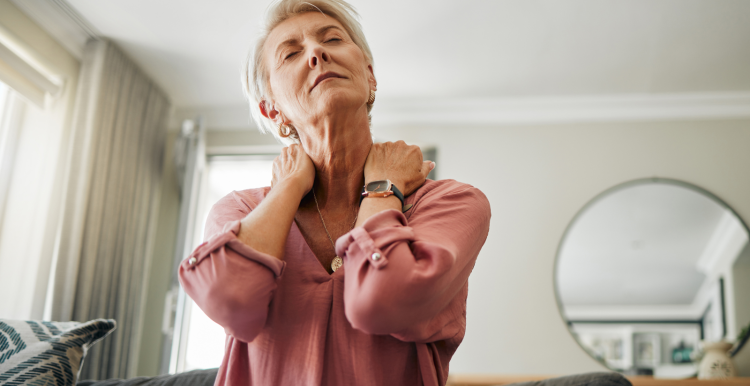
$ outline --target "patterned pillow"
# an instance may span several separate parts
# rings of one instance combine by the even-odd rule
[[[49,385],[62,386],[75,385],[85,355],[89,347],[115,329],[115,320],[97,319],[83,323],[71,322],[21,321],[0,319],[0,385]]]

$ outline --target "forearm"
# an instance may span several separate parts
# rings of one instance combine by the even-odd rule
[[[275,185],[261,203],[241,221],[240,231],[237,237],[242,243],[260,252],[283,260],[284,248],[288,234],[301,200],[306,192],[291,180],[285,180]]]
[[[402,209],[401,202],[397,197],[393,196],[387,197],[372,197],[364,198],[360,206],[357,222],[355,226],[360,226],[365,223],[366,220],[375,215],[386,210],[393,209],[398,210],[400,213]]]
[[[244,247],[241,254],[232,249],[232,244],[241,244],[235,239],[220,247],[209,252],[208,248],[193,255],[198,261],[191,264],[188,258],[181,264],[179,272],[180,283],[186,292],[210,319],[223,327],[227,333],[245,342],[252,341],[265,325],[269,307],[276,285],[276,279],[283,270],[284,263],[272,257],[261,255]]]
[[[488,232],[490,215],[489,203],[479,190],[457,183],[432,183],[428,196],[416,196],[420,206],[412,210],[408,219],[401,211],[385,210],[373,215],[365,222],[337,240],[336,253],[343,257],[346,268],[345,293],[345,309],[347,317],[354,328],[373,334],[397,334],[398,339],[428,341],[443,333],[437,333],[462,314],[454,309],[446,314],[446,319],[435,319],[456,297],[464,287]],[[448,328],[445,332],[455,333],[456,329]],[[373,198],[369,200],[385,200]]]
[[[378,248],[361,254],[364,256],[350,255],[347,264],[356,267],[355,271],[364,277],[358,285],[345,287],[345,309],[349,322],[357,329],[373,334],[390,334],[399,332],[428,320],[443,308],[452,295],[448,284],[453,276],[449,274],[457,259],[449,251],[431,246],[429,252],[418,251],[416,256],[411,250],[409,243],[401,241],[384,248]],[[387,259],[387,267],[378,267],[372,264],[371,253],[381,253],[380,261]],[[366,275],[362,275],[363,265],[369,265]]]
[[[245,342],[251,341],[263,327],[265,323],[269,305],[276,287],[277,278],[282,275],[285,263],[277,258],[254,250],[237,239],[243,214],[233,193],[220,200],[212,209],[206,222],[211,235],[180,264],[179,273],[179,280],[185,291],[210,318],[225,328],[226,332]],[[217,230],[217,220],[222,226]]]

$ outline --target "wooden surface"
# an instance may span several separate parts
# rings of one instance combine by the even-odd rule
[[[542,376],[544,375],[529,376],[525,375],[492,375],[488,374],[484,375],[474,374],[451,374],[448,379],[447,386],[501,386],[520,382],[537,381],[557,377],[553,375]],[[655,379],[649,376],[628,376],[628,378],[634,386],[750,386],[750,378],[734,378],[722,380],[699,380],[695,378],[679,380],[663,379]]]
[[[647,376],[629,376],[628,378],[634,386],[714,386],[750,386],[750,378],[732,378],[721,380],[699,380],[696,378],[678,380],[664,379],[657,379]]]

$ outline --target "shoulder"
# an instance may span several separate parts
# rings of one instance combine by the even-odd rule
[[[489,201],[482,191],[472,185],[449,179],[435,181],[433,180],[427,180],[410,198],[413,196],[413,200],[415,205],[433,204],[437,203],[450,204],[463,204],[473,206],[477,206],[489,209]]]
[[[423,216],[429,214],[439,215],[443,217],[457,216],[464,217],[472,217],[476,219],[484,219],[488,222],[491,214],[489,201],[483,192],[474,186],[454,180],[447,179],[437,181],[427,180],[424,185],[406,199],[405,204],[414,206],[404,213],[410,221],[412,216]]]
[[[259,203],[263,200],[270,190],[270,187],[263,187],[261,188],[256,188],[237,191],[236,190],[231,192],[217,202],[215,205],[232,205],[242,209],[248,213],[257,207]]]
[[[212,206],[208,214],[206,222],[205,233],[206,238],[217,232],[220,232],[228,222],[240,220],[252,211],[263,199],[270,190],[270,187],[262,187],[264,188],[249,189],[231,192],[220,199]]]

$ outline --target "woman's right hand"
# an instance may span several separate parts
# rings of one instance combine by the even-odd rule
[[[289,183],[298,188],[301,194],[301,198],[311,190],[315,177],[315,168],[310,158],[299,144],[293,144],[288,147],[283,148],[280,155],[276,157],[273,163],[273,175],[271,183],[272,188],[283,183]]]

